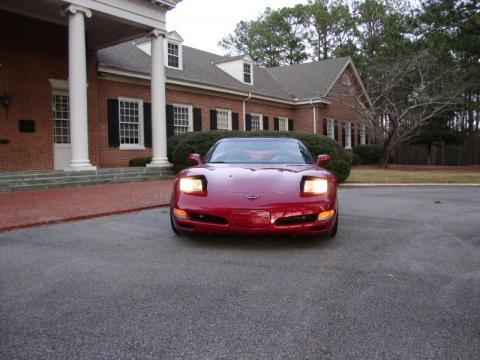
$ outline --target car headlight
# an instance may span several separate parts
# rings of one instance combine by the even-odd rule
[[[204,192],[206,189],[206,179],[203,177],[184,177],[186,178],[181,178],[179,184],[179,188],[181,192],[190,193]]]
[[[310,194],[323,194],[328,192],[328,180],[319,178],[304,178],[302,182],[302,184],[301,189],[303,193]]]

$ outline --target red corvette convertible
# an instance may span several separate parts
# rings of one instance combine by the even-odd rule
[[[303,143],[295,139],[285,138],[245,137],[247,138],[226,138],[219,141],[209,150],[202,161],[197,153],[189,155],[189,159],[198,164],[186,169],[177,174],[171,201],[171,222],[173,231],[177,234],[219,233],[268,234],[328,234],[332,237],[336,235],[338,224],[337,184],[334,175],[319,166],[331,160],[328,155],[319,155],[315,162]]]

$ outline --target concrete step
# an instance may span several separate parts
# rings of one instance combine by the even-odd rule
[[[95,171],[73,172],[54,171],[46,172],[11,173],[8,175],[0,174],[0,191],[16,191],[64,187],[71,186],[80,186],[111,183],[117,183],[135,181],[144,181],[160,179],[174,178],[175,174],[171,169],[145,168],[113,168],[109,169],[100,169]]]

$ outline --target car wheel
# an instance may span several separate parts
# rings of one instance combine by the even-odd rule
[[[329,235],[330,238],[334,238],[336,236],[338,228],[338,215],[337,213],[337,218],[335,223]]]
[[[172,230],[177,236],[180,236],[180,234],[178,230],[176,228],[173,218],[172,209],[170,212],[170,219]]]

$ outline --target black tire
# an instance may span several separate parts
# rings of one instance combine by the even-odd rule
[[[336,214],[336,220],[334,225],[329,235],[330,238],[334,238],[336,236],[338,229],[339,217],[338,208],[339,210],[338,201],[338,196],[336,196],[336,206],[335,210]]]
[[[329,235],[330,238],[334,238],[336,236],[338,228],[338,212],[337,215],[336,221]]]
[[[178,236],[180,236],[181,235],[176,228],[175,225],[173,218],[172,209],[170,212],[170,219],[172,231]]]

